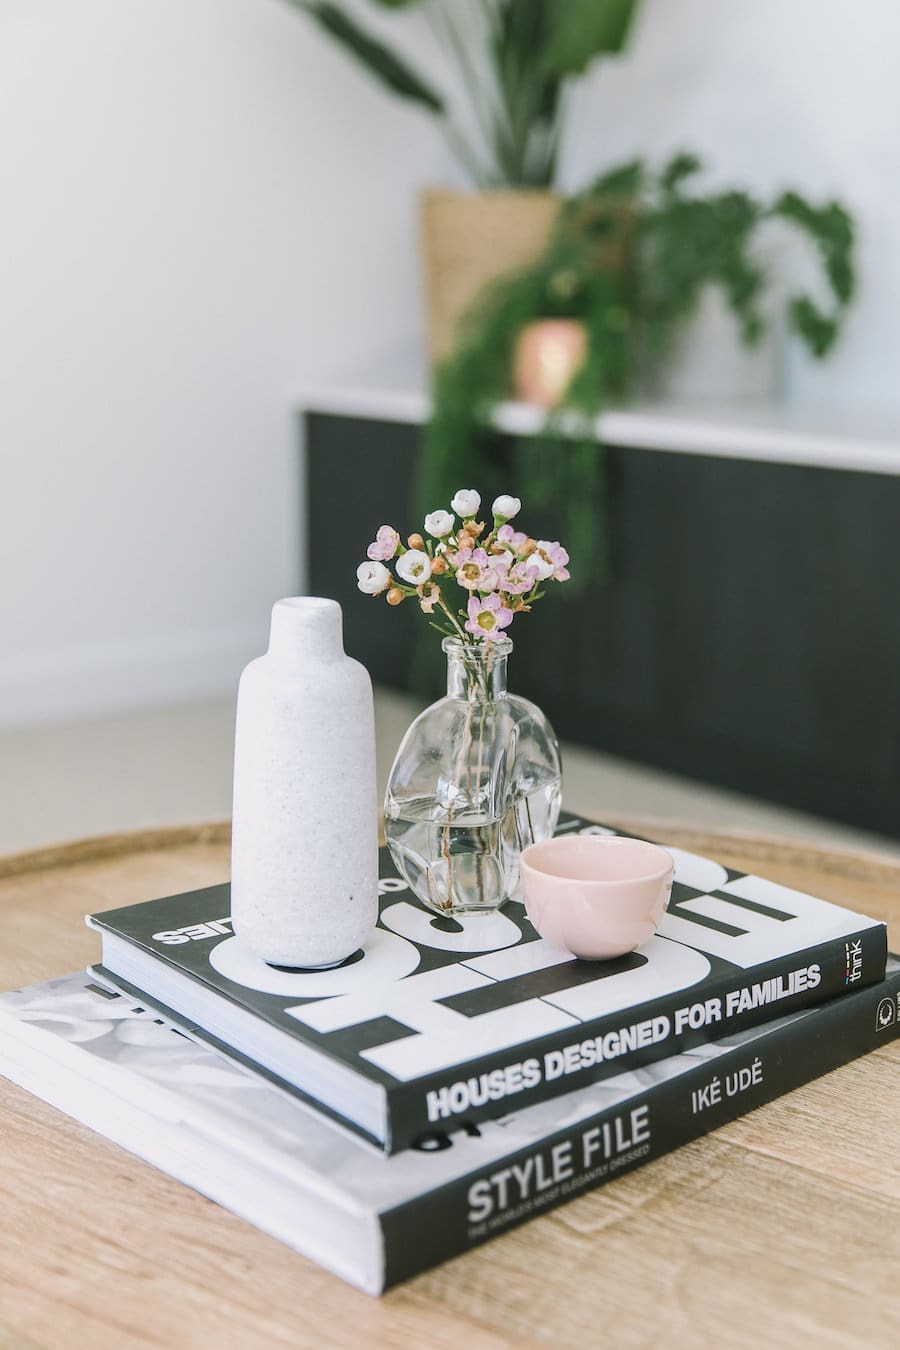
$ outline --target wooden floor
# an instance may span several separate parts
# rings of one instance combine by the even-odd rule
[[[132,1347],[203,1350],[267,1350],[271,1347],[428,1347],[432,1350],[511,1346],[785,1348],[900,1346],[900,1157],[900,1047],[895,1043],[713,1134],[453,1260],[374,1301],[358,1293],[272,1239],[6,1082],[0,1082],[0,1346],[5,1350],[128,1350]],[[227,875],[227,830],[213,826],[205,831],[164,831],[0,861],[0,987],[9,988],[60,974],[95,959],[97,938],[80,924],[83,912],[217,881]],[[771,840],[669,831],[670,841],[892,920],[894,948],[900,940],[900,868],[864,855],[797,847]]]

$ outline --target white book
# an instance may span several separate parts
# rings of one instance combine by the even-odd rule
[[[891,1039],[897,1033],[900,963],[892,959],[885,982],[538,1104],[511,1115],[429,1140],[429,1146],[385,1156],[273,1084],[181,1034],[131,998],[104,990],[81,972],[0,996],[0,1073],[366,1291],[373,1294],[687,1141]]]

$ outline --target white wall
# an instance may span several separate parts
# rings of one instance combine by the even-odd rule
[[[290,389],[335,367],[361,365],[383,344],[413,339],[419,328],[412,200],[418,183],[440,173],[444,152],[425,119],[412,118],[356,73],[294,10],[273,0],[2,0],[0,27],[0,720],[12,722],[232,688],[240,667],[263,646],[270,604],[300,584],[297,440],[289,402]]]
[[[0,27],[0,721],[19,721],[231,688],[242,663],[261,645],[269,604],[300,584],[296,445],[289,390],[417,340],[419,330],[414,202],[418,186],[454,172],[427,120],[385,97],[280,0],[2,0]],[[900,5],[882,0],[649,0],[628,59],[605,67],[577,102],[565,177],[573,186],[610,161],[641,150],[659,156],[684,145],[700,150],[718,181],[743,180],[765,191],[793,182],[813,194],[839,192],[861,219],[863,289],[843,345],[826,368],[797,363],[792,388],[800,399],[897,406],[895,297],[900,291],[900,188],[893,55],[900,47]]]

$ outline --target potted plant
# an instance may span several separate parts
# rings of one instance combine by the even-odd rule
[[[521,444],[517,472],[525,493],[562,504],[569,545],[581,580],[602,570],[604,548],[602,448],[597,445],[596,414],[612,400],[621,402],[656,379],[710,286],[720,290],[735,320],[741,340],[752,348],[766,332],[763,304],[771,281],[754,245],[763,228],[775,221],[798,232],[820,259],[825,302],[803,291],[786,297],[786,323],[816,359],[824,357],[835,343],[854,288],[852,222],[845,208],[834,200],[818,206],[790,190],[767,202],[737,188],[703,193],[694,186],[701,165],[695,156],[679,153],[658,173],[636,160],[603,175],[587,191],[564,203],[547,246],[532,263],[494,282],[466,316],[457,347],[435,372],[433,414],[427,430],[419,488],[420,507],[447,494],[457,477],[479,478],[491,491],[508,468],[494,454],[493,410],[504,399],[535,394],[529,384],[541,336],[564,346],[551,363],[556,384],[533,399],[551,407],[542,435]]]
[[[476,192],[428,191],[422,201],[422,224],[431,357],[439,359],[451,352],[460,318],[486,284],[499,273],[527,264],[543,250],[560,205],[553,191],[567,111],[567,90],[600,56],[619,54],[627,40],[639,0],[369,0],[373,7],[383,11],[421,9],[446,60],[455,94],[438,86],[356,18],[346,7],[324,0],[290,0],[393,94],[415,105],[437,121]]]

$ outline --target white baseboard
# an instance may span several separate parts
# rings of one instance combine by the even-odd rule
[[[242,667],[266,647],[266,623],[143,638],[136,640],[10,655],[0,658],[0,727],[24,726],[234,693]]]

